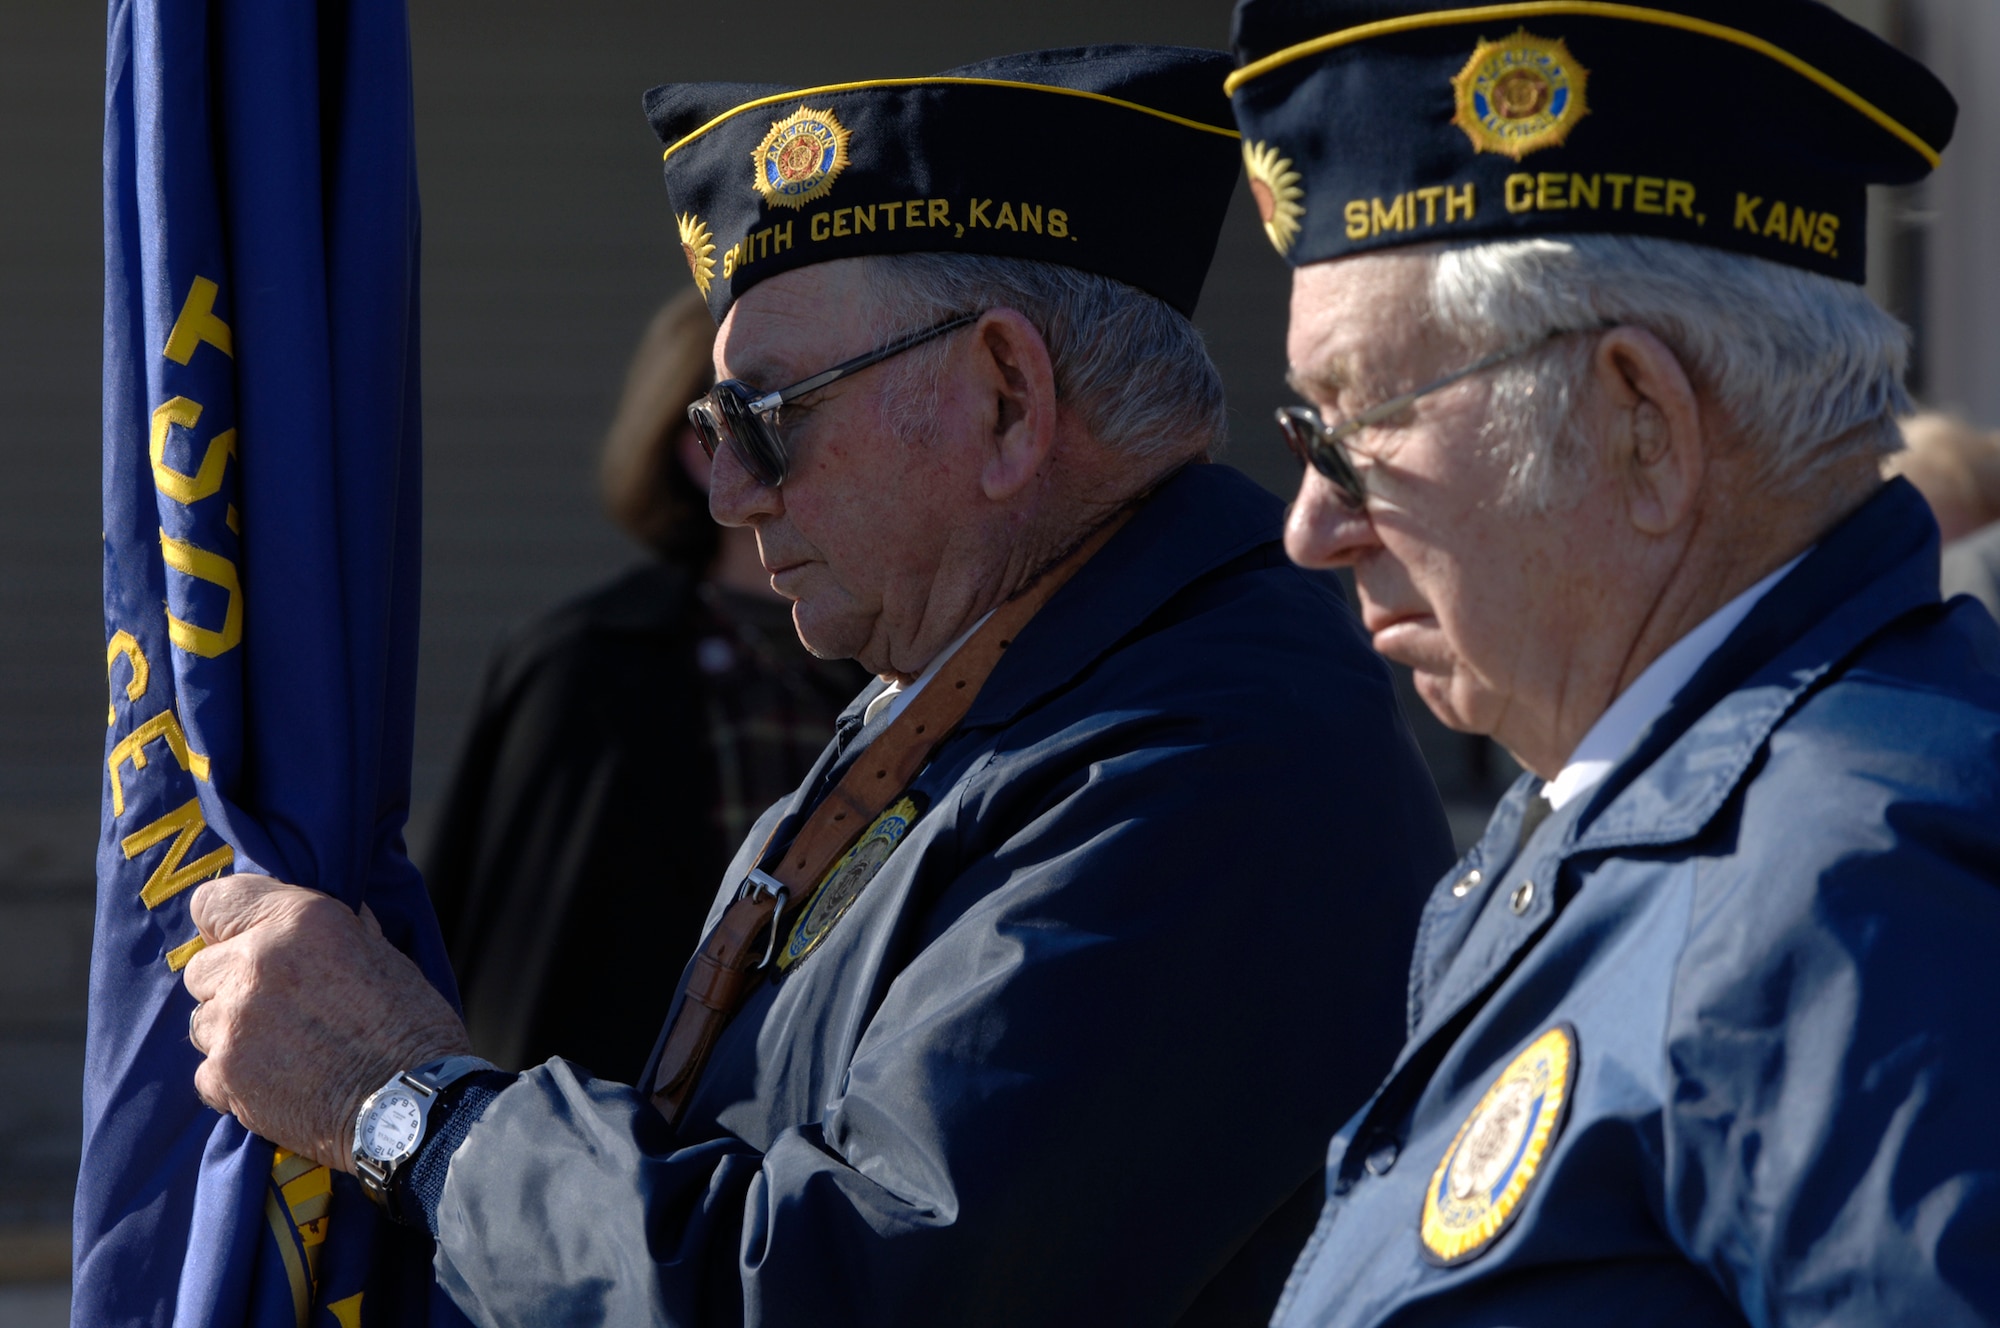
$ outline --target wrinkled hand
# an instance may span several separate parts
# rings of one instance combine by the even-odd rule
[[[194,1079],[201,1100],[279,1146],[351,1173],[352,1132],[361,1103],[394,1074],[442,1056],[466,1053],[470,1046],[462,1021],[412,961],[389,944],[369,909],[358,916],[332,897],[260,876],[236,875],[205,884],[192,895],[191,915],[207,944],[184,969],[184,984],[201,1005],[191,1021],[189,1034],[205,1057]]]

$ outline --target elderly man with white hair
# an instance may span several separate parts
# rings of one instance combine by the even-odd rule
[[[1449,725],[1495,736],[1528,768],[1476,847],[1439,883],[1426,910],[1410,975],[1407,1041],[1392,1072],[1332,1141],[1325,1210],[1276,1315],[1279,1325],[1963,1323],[2000,1319],[2000,1030],[2000,632],[1972,602],[1939,603],[1937,526],[1909,484],[1879,478],[1880,455],[1897,447],[1906,333],[1861,290],[1867,183],[1911,181],[1934,163],[1953,126],[1950,96],[1918,65],[1811,0],[1462,4],[1400,0],[1242,0],[1231,89],[1267,231],[1295,269],[1287,356],[1303,405],[1280,413],[1286,438],[1307,468],[1286,541],[1303,565],[1351,567],[1377,650],[1414,668],[1418,692]]]
[[[749,528],[807,646],[881,675],[839,719],[837,737],[797,793],[761,817],[722,881],[700,954],[660,953],[655,974],[674,1006],[640,1085],[614,1085],[560,1059],[515,1075],[469,1060],[457,1016],[377,933],[323,896],[245,877],[205,886],[193,908],[209,946],[187,967],[201,1095],[282,1145],[334,1164],[436,1240],[438,1282],[478,1322],[704,1325],[1231,1324],[1264,1319],[1318,1209],[1324,1139],[1391,1063],[1422,887],[1450,859],[1442,808],[1337,583],[1285,560],[1278,500],[1210,458],[1225,421],[1219,379],[1190,318],[1239,167],[1220,52],[1110,47],[1023,55],[938,75],[792,90],[734,84],[667,86],[649,97],[684,257],[719,323],[715,386],[691,411],[713,459],[712,512]],[[1139,216],[1112,161],[1176,162],[1166,213]]]

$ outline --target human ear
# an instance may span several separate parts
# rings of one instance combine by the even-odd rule
[[[1024,491],[1044,469],[1056,436],[1057,411],[1052,362],[1045,342],[1034,326],[1016,310],[1001,308],[986,312],[971,330],[972,368],[980,390],[993,405],[981,476],[982,491],[990,501],[1006,501]]]
[[[1604,334],[1593,353],[1591,371],[1596,388],[1614,416],[1610,462],[1622,483],[1628,516],[1635,528],[1648,535],[1664,535],[1681,526],[1692,513],[1705,469],[1709,445],[1695,388],[1678,358],[1661,340],[1641,327],[1620,326]]]

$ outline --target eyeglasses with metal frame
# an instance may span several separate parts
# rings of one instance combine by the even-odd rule
[[[1558,339],[1582,331],[1604,331],[1610,324],[1581,329],[1558,329],[1532,341],[1486,356],[1448,375],[1328,425],[1315,408],[1304,406],[1278,407],[1275,417],[1288,448],[1303,466],[1309,464],[1330,482],[1343,506],[1357,514],[1365,509],[1367,494],[1366,480],[1355,464],[1345,442],[1360,431],[1394,418],[1423,398],[1454,385],[1467,378],[1536,351]]]
[[[687,416],[706,455],[712,460],[726,440],[737,460],[759,485],[776,488],[784,484],[790,456],[777,422],[780,409],[806,395],[972,323],[983,315],[983,311],[958,315],[780,389],[763,393],[736,379],[722,380],[688,407]]]

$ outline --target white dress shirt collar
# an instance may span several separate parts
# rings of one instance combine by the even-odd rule
[[[1542,793],[1556,810],[1593,789],[1608,776],[1643,731],[1665,711],[1680,690],[1751,611],[1759,600],[1806,556],[1802,553],[1735,597],[1658,656],[1594,723],[1556,777],[1545,784]]]
[[[885,690],[872,699],[864,711],[863,725],[873,724],[879,716],[886,714],[891,723],[918,693],[933,679],[951,657],[992,615],[995,610],[990,610],[937,654],[921,674],[906,686],[898,682],[891,682]]]

